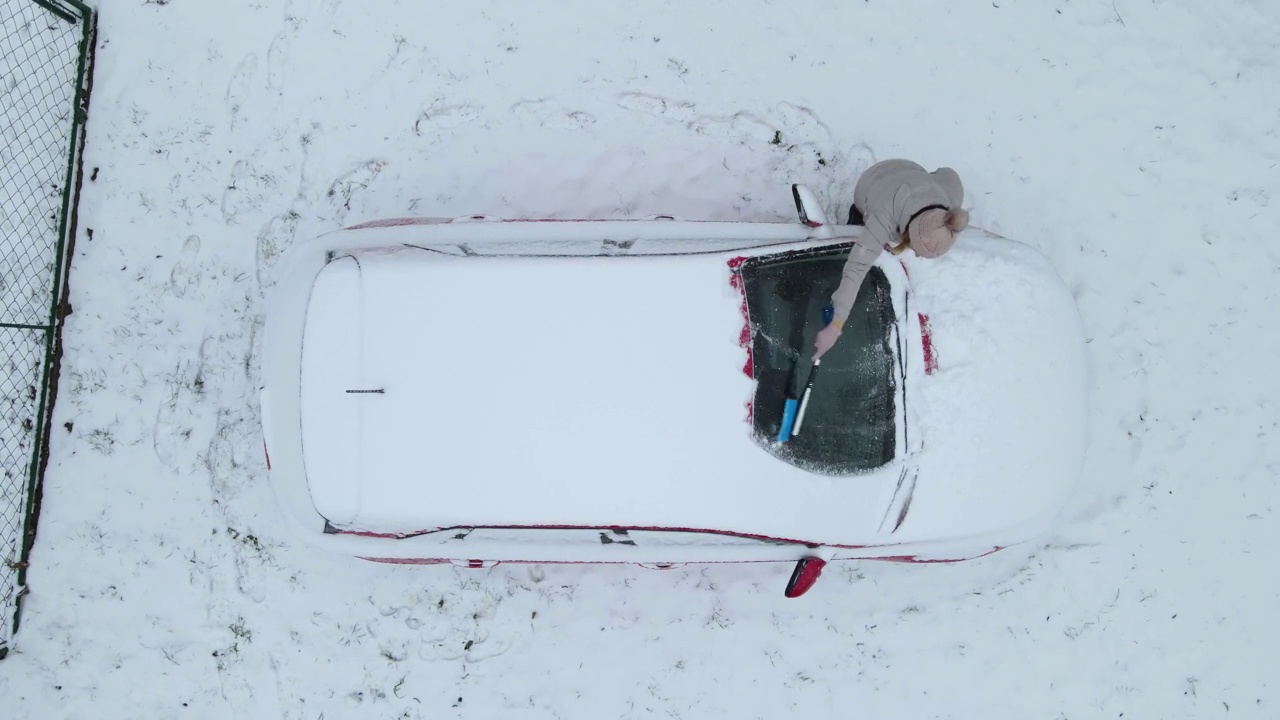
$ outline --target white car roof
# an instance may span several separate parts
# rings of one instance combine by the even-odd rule
[[[829,542],[863,543],[873,536],[900,473],[893,465],[866,476],[832,477],[812,474],[776,459],[753,440],[747,410],[755,383],[743,374],[741,295],[730,286],[726,255],[609,258],[459,257],[410,248],[337,254],[316,276],[307,308],[301,364],[301,434],[309,492],[318,512],[339,528],[398,533],[452,526],[608,526],[694,528]]]

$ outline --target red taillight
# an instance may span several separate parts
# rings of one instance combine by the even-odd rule
[[[799,597],[809,590],[816,582],[827,562],[820,557],[805,557],[798,561],[785,591],[785,596],[789,598]]]

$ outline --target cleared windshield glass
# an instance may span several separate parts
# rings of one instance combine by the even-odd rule
[[[754,379],[758,382],[753,404],[753,425],[758,442],[768,451],[794,465],[819,473],[850,474],[869,471],[892,461],[895,450],[895,314],[885,273],[873,266],[862,285],[839,342],[823,358],[808,405],[801,434],[780,445],[776,442],[786,397],[792,381],[801,391],[810,371],[814,338],[823,325],[823,308],[838,285],[848,249],[847,245],[751,258],[741,266],[750,324]]]

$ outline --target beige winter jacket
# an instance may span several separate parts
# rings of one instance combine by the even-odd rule
[[[856,242],[843,269],[841,283],[832,296],[835,322],[841,327],[851,310],[865,276],[882,251],[898,244],[907,225],[917,214],[931,207],[959,209],[965,196],[963,186],[956,171],[946,166],[930,173],[917,163],[902,158],[878,162],[862,174],[854,189],[854,204],[864,216],[865,231]]]

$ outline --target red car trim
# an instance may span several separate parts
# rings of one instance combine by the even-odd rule
[[[743,318],[743,324],[739,339],[739,345],[746,350],[747,358],[743,368],[744,374],[749,378],[754,379],[753,358],[750,329],[749,311],[745,291],[744,280],[740,272],[740,267],[749,259],[745,256],[737,256],[728,260],[727,264],[731,271],[730,280],[730,286],[741,295],[740,311]]]
[[[998,546],[984,553],[966,558],[944,559],[924,559],[911,555],[860,558],[856,560],[868,560],[917,564],[946,564],[966,561],[988,556],[1005,548]],[[592,560],[586,561],[564,560],[501,560],[497,564],[591,565],[646,565],[650,564],[621,560],[612,561],[606,560]],[[363,560],[389,564],[422,565],[449,564],[454,560],[449,558],[389,558],[360,556]],[[781,562],[793,562],[789,560],[709,560],[705,561],[683,561],[673,564],[677,567],[694,564],[704,565],[774,563]]]
[[[920,325],[925,368],[926,374],[931,375],[938,369],[938,363],[929,325],[929,316],[922,313],[918,313]]]
[[[502,560],[494,564],[578,565],[637,565],[643,567],[662,570],[679,568],[685,565],[696,564],[726,565],[792,562],[791,560],[713,560],[692,562],[684,561],[673,563],[655,563],[618,560],[596,560],[586,561],[564,560]],[[360,556],[361,560],[390,564],[419,565],[453,564],[453,559],[443,558],[389,558]]]
[[[334,534],[393,539],[406,539],[423,535],[477,529],[500,530],[609,530],[613,531],[624,530],[662,532],[681,532],[716,535],[815,547],[820,544],[801,540],[766,535],[700,528],[621,525],[595,526],[565,525],[496,525],[492,526],[452,526],[401,534],[351,530],[334,529]],[[916,556],[907,555],[864,558],[870,560],[919,563],[939,563],[963,561],[985,556],[1000,550],[1004,546],[998,546],[980,555],[951,559],[920,559]],[[826,547],[844,549],[863,549],[886,546],[861,545],[822,544]],[[582,561],[593,565],[596,561]]]
[[[703,528],[623,525],[592,526],[552,524],[537,524],[533,525],[485,525],[469,526],[459,525],[422,530],[405,533],[382,533],[367,531],[335,529],[334,534],[343,534],[377,538],[406,539],[423,535],[475,529],[509,530],[626,530],[664,532],[682,532],[717,535],[816,547],[819,544],[802,540],[765,535]],[[871,547],[860,545],[828,545],[829,547],[856,548]]]
[[[989,551],[976,555],[964,558],[942,559],[922,559],[917,556],[904,555],[902,556],[888,556],[873,558],[866,558],[876,560],[917,564],[940,564],[966,561],[985,557],[1003,549],[1003,546],[995,546]]]
[[[380,219],[361,223],[343,228],[349,230],[372,228],[447,223],[462,219],[482,220],[491,222],[512,223],[602,223],[627,222],[627,220],[614,219],[566,218],[493,218],[482,215],[431,218],[427,217],[409,217]],[[721,223],[730,221],[687,219],[680,222],[693,223]],[[674,220],[671,216],[658,216],[657,219]],[[642,222],[649,222],[647,218],[637,219]]]

